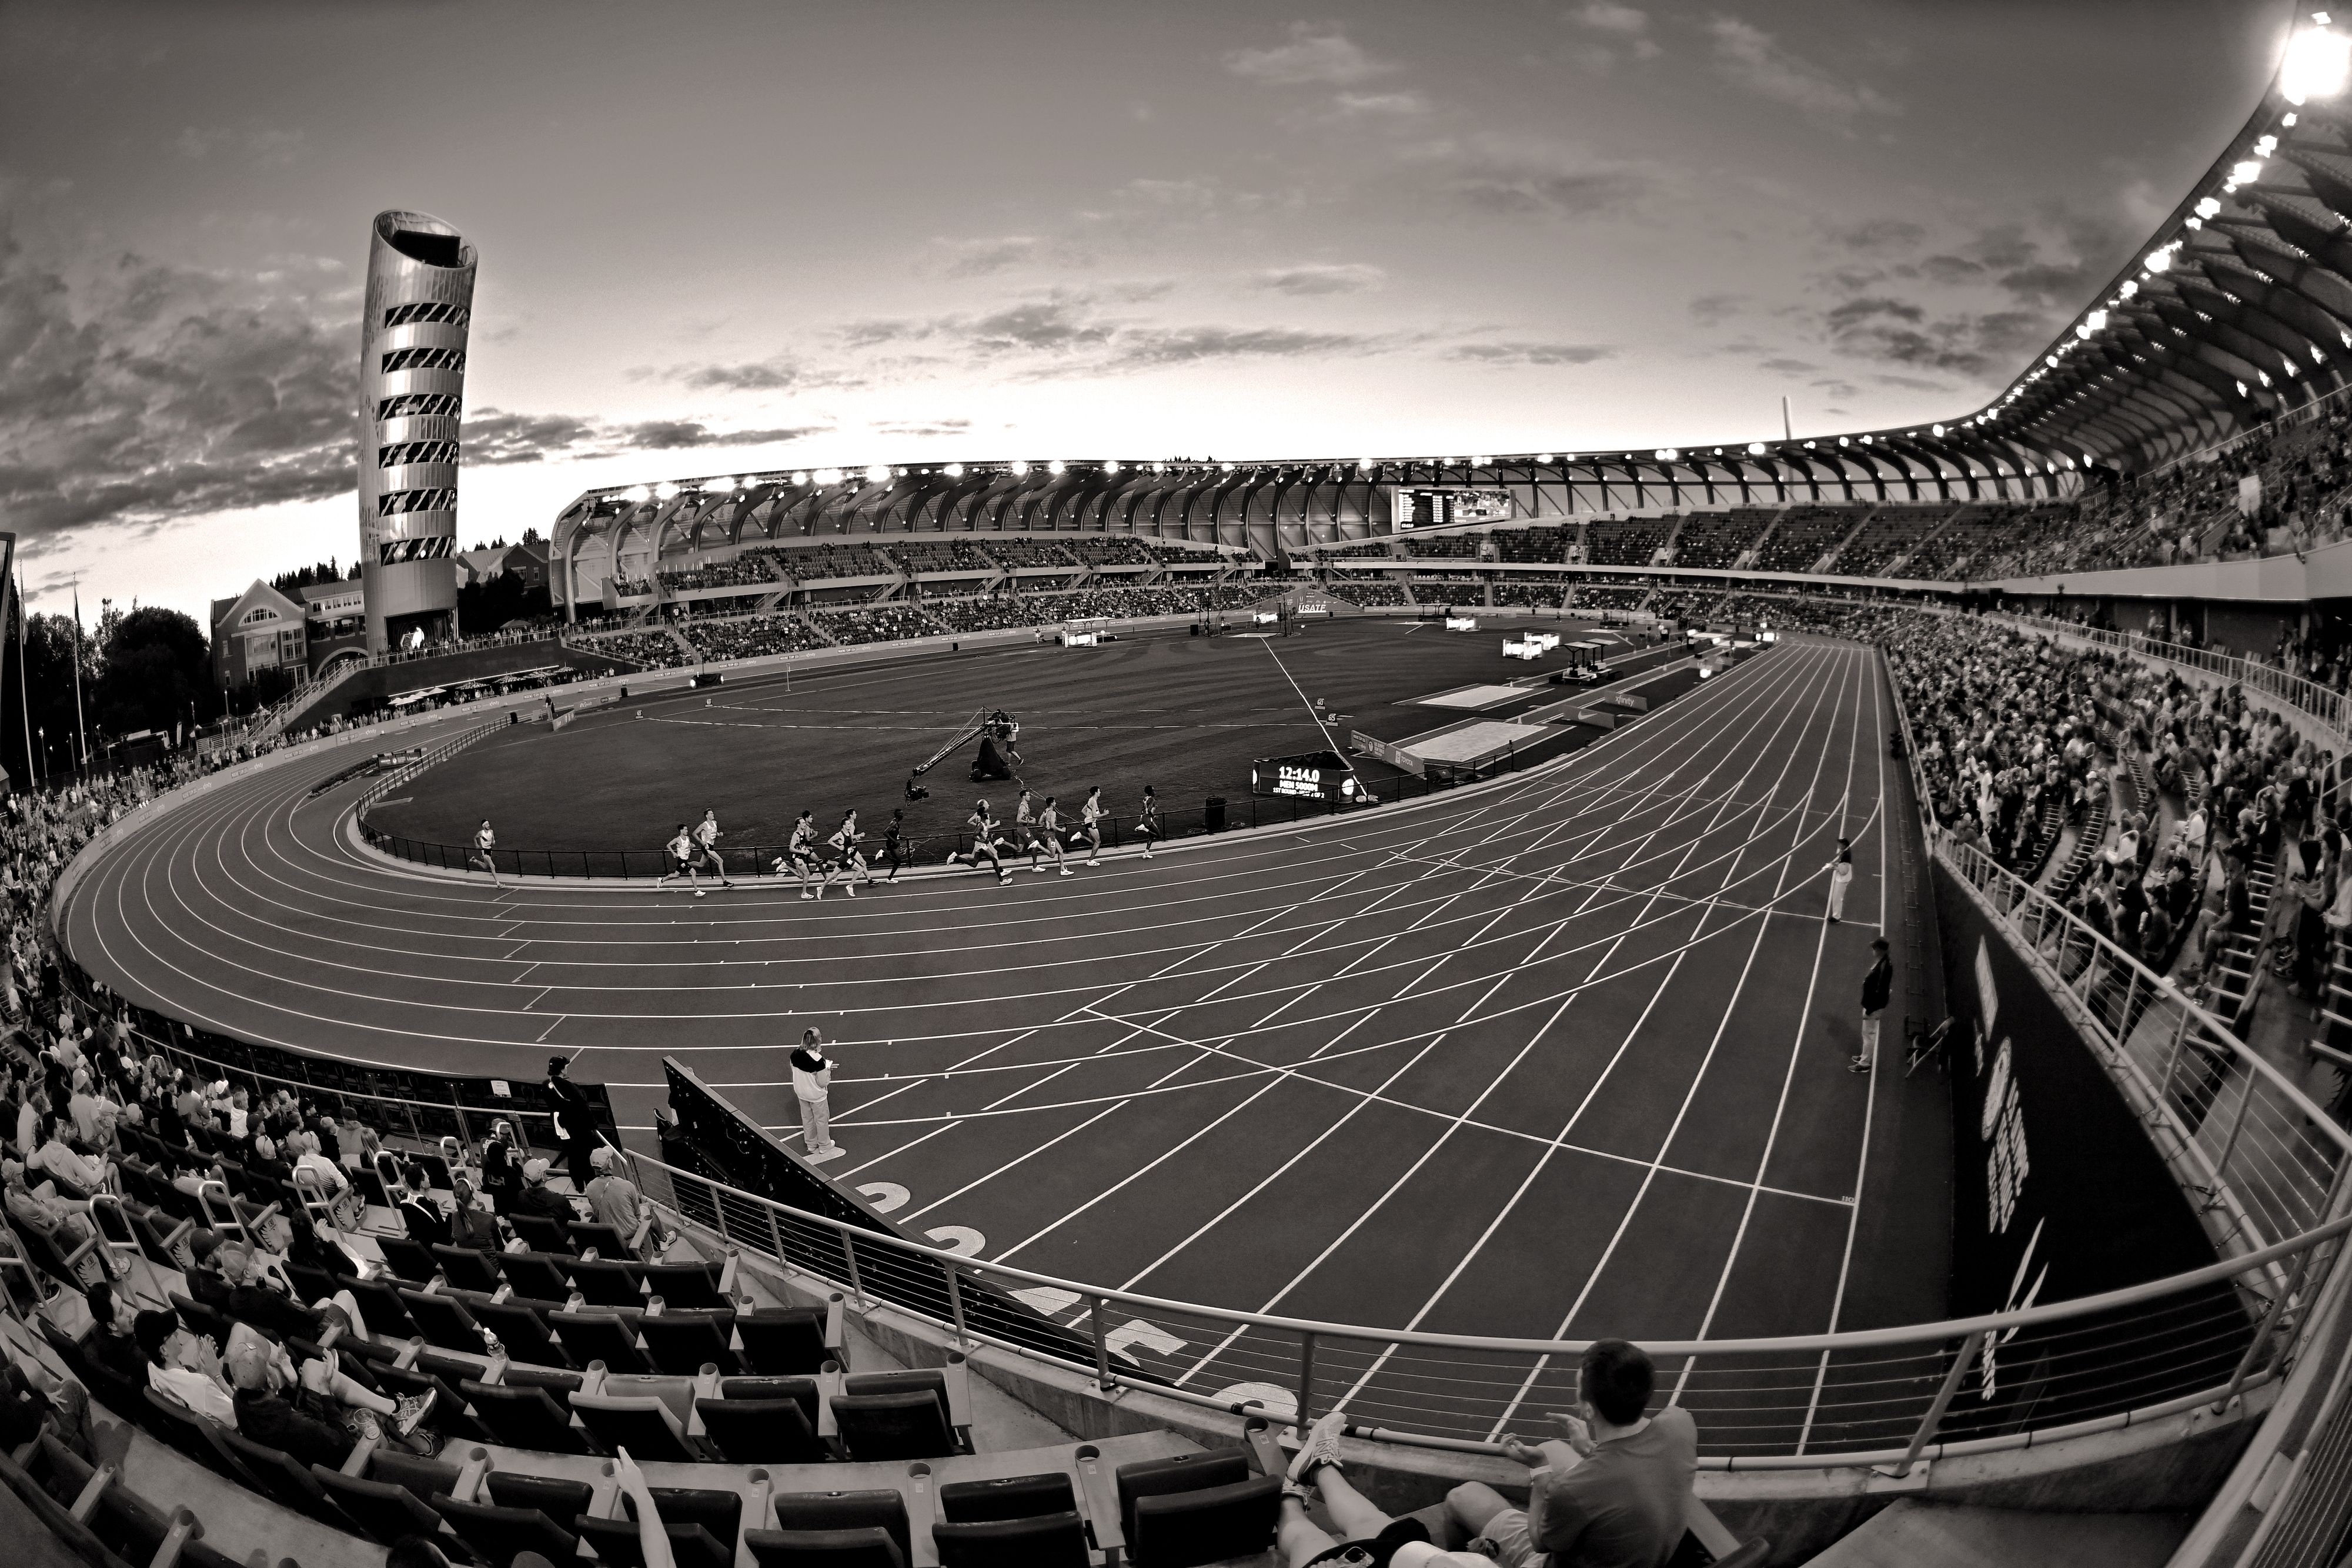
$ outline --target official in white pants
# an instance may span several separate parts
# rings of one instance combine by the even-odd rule
[[[833,1158],[844,1152],[831,1141],[829,1130],[829,1088],[834,1064],[824,1052],[820,1032],[814,1026],[805,1030],[801,1046],[791,1054],[793,1087],[800,1108],[806,1155],[813,1162]]]
[[[1827,916],[1829,923],[1837,924],[1842,919],[1845,898],[1853,876],[1850,841],[1842,837],[1838,841],[1838,852],[1829,868],[1831,879],[1828,895]]]

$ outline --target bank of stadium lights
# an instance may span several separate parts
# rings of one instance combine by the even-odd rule
[[[732,476],[720,476],[709,482],[706,487],[710,493],[721,495],[730,494],[737,488],[737,480]]]
[[[1106,476],[1115,476],[1120,472],[1122,466],[1118,460],[1112,459],[1105,462],[1102,466],[1103,471]]]
[[[1764,443],[1759,441],[1748,443],[1747,450],[1749,455],[1756,456],[1761,456],[1767,454],[1768,448]]]
[[[1550,453],[1544,453],[1538,455],[1537,460],[1539,464],[1549,465],[1555,461],[1555,455]]]
[[[960,479],[964,476],[965,467],[961,462],[948,464],[942,470],[943,475],[950,479]]]
[[[1047,467],[1048,474],[1053,476],[1059,476],[1066,473],[1066,465],[1061,460],[1056,459],[1048,461]]]
[[[1009,471],[1013,476],[1018,478],[1024,477],[1030,473],[1030,465],[1026,460],[1015,460],[1010,465]]]
[[[2296,36],[2289,44],[2279,83],[2281,92],[2287,101],[2299,107],[2312,98],[2333,98],[2342,93],[2352,77],[2352,39],[2333,31],[2327,12],[2314,12],[2313,26]]]

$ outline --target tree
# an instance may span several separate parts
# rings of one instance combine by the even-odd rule
[[[142,607],[121,617],[112,627],[102,651],[94,723],[114,736],[140,729],[168,731],[173,723],[208,713],[213,698],[207,639],[195,622],[184,613],[158,607]]]

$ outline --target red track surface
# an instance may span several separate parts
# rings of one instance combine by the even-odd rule
[[[89,970],[148,1006],[244,1038],[394,1066],[534,1078],[550,1050],[579,1051],[574,1076],[611,1082],[624,1124],[649,1123],[661,1054],[675,1053],[758,1117],[791,1123],[786,1044],[810,1020],[840,1040],[833,1179],[876,1192],[915,1233],[959,1227],[987,1259],[1160,1296],[1302,1317],[1475,1334],[1725,1338],[1861,1327],[1940,1313],[1947,1212],[1940,1087],[1892,1071],[1853,1076],[1857,984],[1884,911],[1890,783],[1878,657],[1849,644],[1793,641],[1545,771],[1311,829],[1228,838],[1061,877],[928,879],[814,904],[772,883],[702,900],[634,887],[509,886],[396,869],[355,850],[342,831],[353,788],[304,800],[334,758],[281,767],[165,815],[109,852],[68,911],[67,941]],[[1190,1323],[1152,1360],[1204,1390],[1278,1374]],[[1822,921],[1827,862],[1841,830],[1856,840],[1848,924]],[[1481,1397],[1477,1431],[1515,1406]]]

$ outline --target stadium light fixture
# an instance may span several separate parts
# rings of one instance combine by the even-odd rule
[[[1369,457],[1365,457],[1358,459],[1357,467],[1359,472],[1368,474],[1373,472],[1375,465],[1374,460]]]
[[[1117,459],[1111,459],[1105,462],[1103,465],[1103,472],[1108,476],[1114,476],[1120,472],[1121,465]]]
[[[1946,433],[1946,427],[1939,423],[1931,426],[1931,432],[1934,436],[1942,437]]]
[[[887,466],[879,465],[867,465],[864,472],[864,476],[867,484],[877,486],[887,484],[890,479],[890,471]]]
[[[1066,472],[1066,465],[1061,459],[1049,460],[1047,470],[1050,476],[1060,476]]]
[[[731,494],[737,487],[737,481],[732,476],[722,476],[709,482],[707,488],[713,493],[721,495]]]
[[[651,498],[650,493],[645,486],[637,486],[625,492],[625,498],[634,505],[644,505]]]
[[[1235,465],[1232,461],[1225,461],[1221,465],[1222,470],[1226,473],[1231,473],[1234,471]]]
[[[2331,30],[2326,12],[2315,13],[2315,26],[2297,35],[2290,43],[2280,78],[2281,94],[2292,104],[2301,106],[2312,98],[2334,98],[2342,93],[2352,76],[2352,40]]]
[[[1654,460],[1670,462],[1675,461],[1680,456],[1676,448],[1665,447],[1654,450]]]
[[[1760,456],[1765,455],[1768,450],[1765,444],[1759,441],[1751,441],[1748,445],[1748,453],[1751,455]]]
[[[791,476],[791,484],[796,487],[806,487],[810,481],[810,475],[805,471],[796,471]]]
[[[1549,465],[1555,461],[1555,455],[1548,452],[1538,455],[1537,461],[1541,464]]]
[[[1016,478],[1025,477],[1030,473],[1030,465],[1026,460],[1016,460],[1010,465],[1010,473]]]
[[[2161,274],[2169,269],[2172,260],[2169,246],[2159,248],[2148,254],[2144,259],[2143,264],[2149,273]]]
[[[960,479],[964,476],[965,470],[964,465],[958,461],[947,465],[942,471],[945,476],[951,479]]]
[[[676,482],[663,481],[656,486],[654,494],[656,499],[667,501],[676,497],[679,491],[679,486]]]
[[[1474,456],[1470,461],[1470,465],[1477,467],[1493,466],[1493,460],[1491,456]]]

